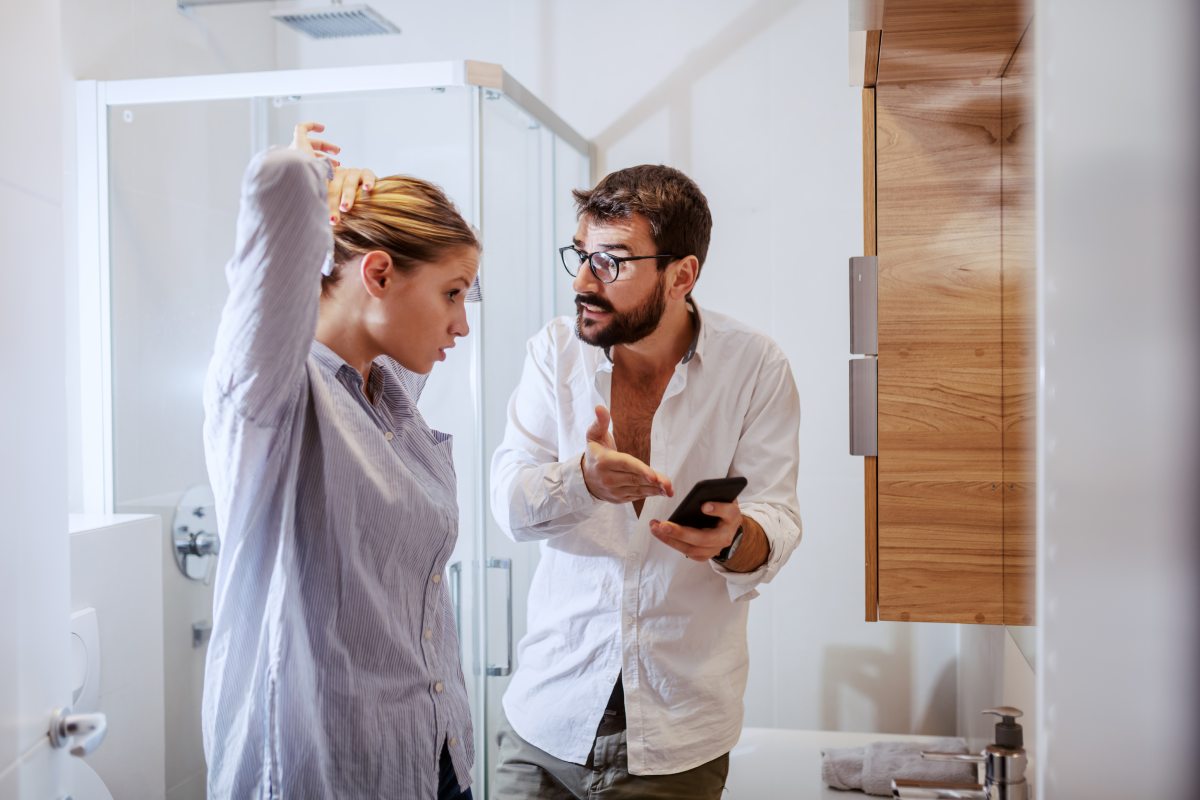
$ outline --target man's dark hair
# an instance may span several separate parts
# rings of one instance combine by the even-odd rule
[[[706,198],[694,181],[676,169],[661,165],[640,165],[610,173],[590,190],[573,190],[578,218],[586,216],[600,222],[629,219],[635,213],[647,218],[658,253],[672,254],[678,259],[694,254],[702,268],[708,250],[712,221]]]

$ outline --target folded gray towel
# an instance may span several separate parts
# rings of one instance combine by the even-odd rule
[[[968,763],[930,761],[920,757],[921,751],[968,753],[967,745],[962,738],[943,738],[922,744],[907,742],[879,742],[863,747],[822,749],[822,781],[835,789],[860,790],[872,795],[891,796],[891,780],[897,778],[913,780],[959,783],[975,783],[978,779],[976,766]]]
[[[822,781],[833,788],[842,790],[861,789],[863,782],[863,770],[865,754],[865,747],[848,747],[846,748],[829,748],[822,750]]]
[[[927,751],[954,753],[968,753],[967,745],[962,738],[946,738],[923,744],[904,742],[880,742],[871,744],[866,747],[863,770],[863,791],[869,794],[891,797],[891,781],[896,778],[908,780],[976,784],[978,776],[977,766],[969,763],[933,761],[922,758],[920,752]]]

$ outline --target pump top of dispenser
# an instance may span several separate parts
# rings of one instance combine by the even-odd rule
[[[1015,750],[1023,749],[1023,729],[1016,719],[1024,715],[1020,709],[1012,707],[1002,706],[997,708],[987,709],[981,712],[986,715],[993,715],[999,718],[995,725],[994,744],[997,747]]]

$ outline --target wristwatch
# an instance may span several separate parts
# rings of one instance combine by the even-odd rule
[[[721,550],[719,554],[711,559],[720,564],[726,563],[734,554],[737,550],[743,537],[744,527],[740,524],[730,544]]]

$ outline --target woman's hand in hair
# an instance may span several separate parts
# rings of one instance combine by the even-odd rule
[[[315,122],[305,122],[297,125],[294,129],[293,139],[290,147],[300,152],[319,158],[327,158],[335,168],[334,175],[328,186],[328,199],[330,214],[330,224],[336,224],[340,219],[340,214],[348,211],[353,207],[360,186],[365,194],[373,189],[378,177],[369,169],[341,168],[341,162],[332,157],[340,152],[341,147],[323,140],[315,138],[310,134],[323,132],[326,128],[323,124]]]
[[[327,158],[337,168],[341,162],[332,157],[340,152],[340,147],[332,143],[313,137],[309,134],[322,132],[326,129],[323,124],[315,122],[304,122],[295,126],[290,148],[317,158]]]
[[[377,176],[370,169],[346,168],[339,168],[335,170],[333,179],[329,182],[328,195],[331,224],[336,224],[340,219],[340,214],[347,212],[353,207],[360,186],[364,194],[370,194],[377,180]]]

